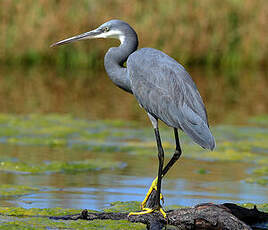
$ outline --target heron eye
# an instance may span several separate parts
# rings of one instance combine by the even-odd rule
[[[111,29],[108,27],[106,27],[103,29],[105,33],[106,32],[107,32]]]

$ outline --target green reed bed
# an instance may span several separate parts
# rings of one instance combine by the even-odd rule
[[[184,64],[195,64],[207,66],[217,65],[217,66],[238,68],[267,65],[267,41],[268,33],[265,27],[267,19],[268,5],[266,0],[255,1],[247,0],[231,0],[217,1],[209,0],[199,1],[193,0],[165,1],[157,0],[143,1],[139,0],[131,1],[112,0],[106,1],[73,1],[69,0],[59,1],[22,1],[9,0],[0,2],[0,18],[0,28],[1,32],[0,39],[0,63],[31,65],[46,63],[64,68],[69,67],[85,67],[95,70],[102,68],[102,58],[105,51],[114,42],[86,42],[56,49],[50,49],[49,45],[58,40],[79,33],[87,31],[112,18],[119,18],[125,20],[134,26],[140,36],[140,45],[153,47],[163,50]]]

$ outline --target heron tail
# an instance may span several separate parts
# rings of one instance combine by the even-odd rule
[[[208,125],[207,121],[205,121],[199,116],[187,107],[185,109],[185,106],[183,111],[182,118],[184,119],[179,119],[178,123],[183,131],[190,136],[195,143],[199,144],[203,148],[212,150],[214,149],[216,145],[215,140],[212,134]]]
[[[203,148],[212,150],[214,149],[216,145],[215,140],[209,128],[205,123],[197,125],[186,125],[186,123],[182,124],[181,123],[181,127],[184,132],[190,136],[195,143],[199,144]]]

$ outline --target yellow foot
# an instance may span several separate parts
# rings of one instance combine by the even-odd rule
[[[154,189],[155,190],[157,191],[157,185],[158,177],[156,177],[153,181],[151,186],[148,192],[147,193],[145,198],[141,204],[141,207],[142,211],[138,212],[131,212],[127,215],[129,216],[134,215],[141,215],[151,213],[157,211],[159,211],[166,219],[166,214],[161,206],[160,207],[160,208],[155,209],[147,208],[145,207],[150,195]],[[160,198],[164,203],[163,196],[160,192]]]
[[[159,209],[153,209],[147,208],[143,208],[143,211],[139,212],[131,212],[127,215],[129,216],[134,215],[141,215],[151,213],[155,211],[160,211],[160,212],[163,216],[165,219],[167,216],[164,210],[162,210],[164,209],[160,207]]]
[[[147,193],[145,198],[141,204],[141,209],[144,210],[146,205],[147,200],[148,202],[149,197],[153,190],[156,190],[157,192],[157,185],[158,177],[156,177],[153,181],[151,186]],[[163,203],[164,201],[163,196],[160,192],[160,198],[162,201]]]

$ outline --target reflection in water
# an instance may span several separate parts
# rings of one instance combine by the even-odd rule
[[[14,113],[32,113],[41,112],[46,113],[50,112],[65,113],[69,113],[79,117],[85,117],[91,119],[123,119],[147,122],[147,118],[142,110],[138,105],[134,97],[114,86],[103,70],[103,72],[94,73],[89,70],[69,70],[65,72],[59,72],[55,69],[41,67],[43,68],[19,69],[7,69],[1,68],[0,73],[0,112]],[[237,122],[242,123],[247,121],[248,116],[259,114],[268,113],[268,96],[267,92],[268,80],[265,71],[252,71],[240,72],[228,70],[228,72],[223,73],[216,69],[215,70],[195,69],[189,68],[192,77],[196,83],[207,107],[210,122],[212,125],[219,122]]]
[[[42,188],[42,192],[14,198],[2,199],[2,205],[7,206],[18,206],[28,208],[32,207],[41,208],[52,207],[101,209],[114,201],[126,201],[135,200],[142,201],[157,171],[157,157],[146,157],[130,155],[123,153],[108,154],[102,153],[95,154],[87,152],[93,157],[97,157],[101,159],[120,159],[128,164],[126,167],[121,169],[73,174],[65,174],[59,173],[55,174],[23,175],[7,173],[0,173],[0,181],[4,184],[21,184],[31,186],[37,186]],[[191,206],[198,203],[205,202],[213,202],[217,203],[228,202],[234,202],[243,203],[247,202],[260,203],[267,202],[268,189],[259,185],[244,183],[243,181],[247,176],[246,169],[252,165],[244,163],[220,162],[207,162],[184,158],[182,158],[171,170],[164,181],[163,188],[163,192],[166,198],[165,205],[184,205]],[[53,155],[57,150],[41,148],[41,153],[47,151],[49,155]],[[199,169],[205,169],[209,173],[201,174],[196,171]],[[23,154],[24,150],[20,150],[19,153]],[[43,156],[37,153],[36,156]],[[79,153],[76,158],[80,158]],[[72,158],[75,156],[67,155]],[[23,147],[14,147],[23,149]]]

